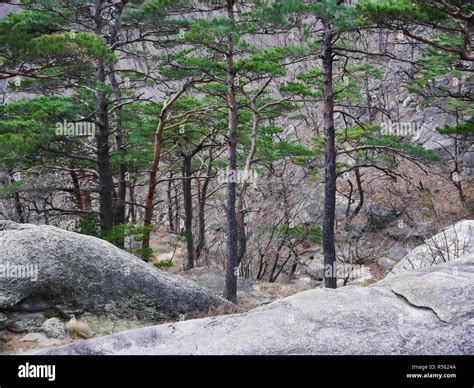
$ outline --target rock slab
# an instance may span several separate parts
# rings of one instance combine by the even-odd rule
[[[77,355],[133,354],[138,355],[177,354],[248,355],[327,354],[335,355],[348,354],[389,354],[474,355],[474,254],[454,261],[394,275],[367,287],[349,286],[336,289],[317,289],[306,291],[252,310],[246,313],[193,320],[138,329],[40,352],[40,354]]]

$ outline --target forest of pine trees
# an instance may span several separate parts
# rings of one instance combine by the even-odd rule
[[[425,175],[433,172],[457,193],[452,203],[473,208],[468,177],[463,174],[463,156],[471,146],[474,133],[472,91],[474,53],[471,48],[474,20],[474,6],[469,1],[385,0],[250,0],[189,1],[185,0],[24,0],[7,4],[0,23],[0,76],[3,102],[0,108],[0,218],[23,223],[49,224],[104,239],[149,261],[154,255],[151,239],[159,232],[179,235],[185,248],[183,264],[185,271],[196,267],[208,256],[216,256],[225,269],[225,299],[237,302],[237,276],[273,282],[282,274],[294,275],[305,246],[320,245],[325,267],[337,262],[338,232],[357,229],[356,218],[370,198],[366,192],[370,173],[416,186],[422,184],[405,177],[406,165]],[[390,73],[389,62],[398,66],[400,86],[425,107],[437,106],[456,121],[438,128],[438,132],[456,142],[448,157],[387,129],[386,123],[397,117],[381,105],[381,92]],[[343,222],[338,222],[336,198],[343,193],[348,202]],[[324,287],[337,288],[336,274],[325,273]],[[314,209],[314,216],[302,217],[301,202]]]

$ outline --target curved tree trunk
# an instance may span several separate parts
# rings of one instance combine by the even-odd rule
[[[157,183],[157,177],[161,156],[161,151],[163,135],[166,123],[169,119],[168,112],[169,109],[179,98],[194,81],[190,81],[185,83],[177,93],[165,102],[160,113],[158,124],[155,132],[154,147],[154,155],[150,171],[147,195],[145,205],[145,209],[143,225],[145,227],[151,227],[154,209],[154,194]],[[150,240],[150,231],[145,231],[141,249],[148,249]]]
[[[241,190],[238,197],[237,206],[238,237],[239,246],[238,253],[238,264],[239,266],[245,255],[247,246],[247,237],[245,229],[245,220],[244,203],[245,197],[249,184],[249,177],[251,165],[252,164],[257,150],[258,130],[259,117],[257,107],[255,101],[252,101],[252,108],[254,112],[253,116],[252,131],[252,140],[250,152],[247,157],[244,172],[244,177]]]

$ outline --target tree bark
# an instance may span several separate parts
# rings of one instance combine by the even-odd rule
[[[196,249],[196,253],[195,257],[196,261],[200,258],[203,251],[206,247],[205,222],[205,210],[207,198],[208,188],[210,182],[210,178],[212,171],[213,156],[212,153],[212,146],[209,150],[209,158],[208,162],[207,175],[203,182],[199,195],[198,216],[198,236]]]
[[[113,193],[114,187],[110,163],[109,134],[109,127],[107,107],[107,97],[103,91],[98,91],[98,109],[97,113],[98,131],[96,136],[97,142],[97,155],[99,182],[100,224],[102,231],[110,231],[113,227]],[[106,79],[104,67],[102,63],[97,69],[96,74],[96,79],[99,84],[103,85]]]
[[[170,172],[167,191],[168,212],[168,216],[169,230],[175,232],[174,219],[172,197],[172,192],[173,186],[172,182],[173,174],[174,173]]]
[[[114,67],[110,65],[109,72],[109,79],[111,84],[114,102],[118,106],[114,109],[113,113],[115,120],[115,128],[114,132],[115,144],[115,149],[119,154],[120,158],[122,158],[125,151],[123,146],[122,125],[122,109],[120,105],[122,97],[120,86],[114,71]],[[126,181],[126,165],[121,161],[118,165],[118,183],[117,194],[114,205],[114,225],[119,225],[125,223],[126,205],[127,182]],[[121,17],[128,0],[124,0],[116,3],[116,14],[112,23],[112,27],[110,37],[110,46],[114,47],[118,40],[121,26]],[[123,240],[121,240],[118,245],[123,247]]]
[[[70,176],[73,184],[73,196],[75,200],[77,208],[81,210],[84,210],[84,205],[80,187],[79,179],[75,171],[71,170],[70,172]],[[73,168],[73,165],[70,165],[71,168]]]
[[[237,238],[238,230],[236,212],[236,184],[235,179],[229,179],[235,176],[237,164],[237,105],[235,87],[235,83],[236,73],[234,67],[234,42],[232,33],[228,33],[227,38],[227,51],[225,55],[226,59],[227,85],[228,119],[228,132],[227,136],[228,146],[228,177],[226,187],[226,207],[227,229],[226,254],[226,270],[225,287],[223,295],[227,300],[235,303],[237,300],[237,281],[236,268],[238,264],[238,245]],[[227,0],[226,5],[228,18],[233,22],[235,19],[234,8],[235,0]]]
[[[325,197],[323,227],[323,252],[325,269],[331,268],[331,271],[325,271],[325,287],[330,288],[337,288],[337,282],[336,274],[333,270],[335,265],[336,260],[335,243],[334,239],[336,191],[336,158],[335,139],[334,116],[334,107],[332,75],[333,68],[332,33],[330,24],[327,20],[323,20],[322,60],[323,72],[323,109],[325,140]]]
[[[364,193],[362,185],[361,177],[359,168],[355,168],[354,171],[358,190],[359,200],[358,204],[354,211],[351,215],[350,218],[350,222],[355,217],[358,215],[364,204]]]
[[[26,222],[23,210],[23,205],[22,207],[20,196],[18,192],[14,192],[13,197],[15,206],[15,210],[17,215],[17,221],[20,223],[24,223]],[[10,180],[12,183],[16,182],[15,178],[14,177],[13,170],[9,170]]]
[[[15,210],[16,208],[17,218],[19,223],[25,223],[25,219],[23,209],[21,202],[20,196],[16,191],[14,194]]]
[[[194,254],[195,254],[194,247],[194,241],[192,228],[193,218],[192,188],[191,175],[191,156],[185,154],[183,164],[183,177],[182,181],[183,189],[183,193],[185,220],[185,235],[187,246],[187,259],[185,265],[185,270],[189,270],[194,268],[195,261]]]
[[[146,227],[151,227],[154,207],[154,194],[158,169],[161,157],[161,149],[163,133],[165,125],[164,117],[161,117],[155,134],[155,139],[154,156],[151,168],[150,173],[147,196],[146,198],[144,219],[143,226]],[[142,244],[142,248],[145,249],[149,248],[150,238],[150,232],[148,231],[144,233],[144,238]]]
[[[135,180],[130,180],[128,183],[130,202],[128,216],[130,219],[131,223],[136,223],[136,219],[135,200]]]
[[[127,171],[126,166],[122,161],[118,165],[118,179],[117,196],[114,208],[114,224],[117,225],[125,223],[126,205],[126,194],[127,190],[126,173]],[[116,125],[114,133],[115,143],[115,149],[119,154],[121,158],[124,154],[123,139],[121,124],[121,108],[117,107],[114,113]],[[115,103],[119,104],[121,100],[121,91],[115,73],[112,73],[108,76],[111,82]]]
[[[114,187],[110,164],[109,135],[108,106],[107,94],[102,90],[106,80],[105,64],[101,60],[96,69],[96,79],[99,89],[97,93],[97,106],[96,121],[98,125],[98,130],[96,135],[97,149],[97,158],[99,181],[99,187],[100,225],[103,232],[112,230],[113,226],[113,191]],[[95,25],[95,32],[98,36],[102,36],[102,29],[103,25],[102,14],[102,0],[96,0],[95,5],[95,13],[94,17]]]

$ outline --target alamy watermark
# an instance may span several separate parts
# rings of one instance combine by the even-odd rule
[[[18,378],[25,378],[46,379],[51,382],[55,381],[56,369],[55,365],[37,365],[27,362],[18,367]]]
[[[17,264],[13,264],[9,262],[4,263],[0,263],[0,278],[15,279],[28,279],[33,282],[35,282],[38,280],[39,272],[39,266],[36,264],[25,265]]]
[[[386,135],[405,136],[409,136],[417,134],[421,129],[421,125],[416,122],[395,122],[390,121],[386,122],[381,122],[381,134]]]
[[[89,137],[91,138],[95,136],[96,130],[95,123],[87,122],[83,121],[75,122],[70,122],[65,119],[63,122],[58,122],[55,124],[56,130],[56,136],[66,136]]]
[[[229,183],[243,183],[245,182],[252,185],[255,189],[258,179],[258,172],[255,170],[249,170],[243,169],[245,170],[220,170],[218,174],[218,180],[219,184]]]
[[[328,264],[324,265],[324,274],[325,278],[333,278],[333,277],[345,279],[353,279],[363,277],[365,273],[364,270],[364,266],[360,264],[338,263],[334,262],[332,265]]]

